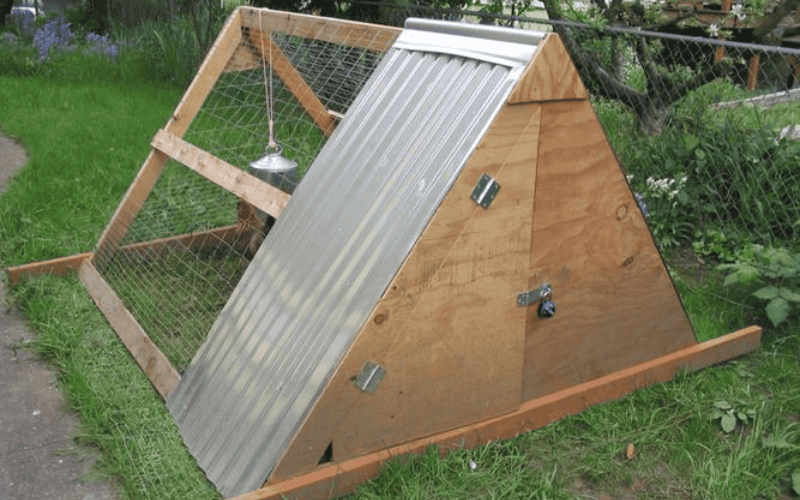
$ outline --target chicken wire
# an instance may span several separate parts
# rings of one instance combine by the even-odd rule
[[[179,373],[183,373],[275,220],[179,162],[170,159],[143,204],[135,213],[119,213],[116,218],[132,221],[112,248],[99,247],[94,264],[131,314]],[[356,47],[273,30],[269,39],[261,40],[255,30],[243,28],[242,41],[183,136],[183,140],[244,171],[251,162],[263,156],[270,141],[269,111],[273,115],[274,135],[285,157],[298,163],[295,173],[272,176],[268,182],[291,194],[326,141],[337,120],[343,116],[382,57],[382,51],[371,48],[371,39],[357,41]],[[308,113],[308,95],[299,100],[297,82],[287,85],[270,65],[270,58],[284,57],[330,116],[328,127]],[[337,39],[329,26],[328,39]],[[365,36],[375,36],[365,29]]]

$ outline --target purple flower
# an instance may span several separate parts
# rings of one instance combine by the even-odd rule
[[[10,15],[10,20],[19,26],[24,37],[30,37],[32,32],[33,26],[35,19],[35,15],[31,10],[19,8],[15,8]]]
[[[92,49],[101,51],[111,58],[116,58],[119,52],[119,48],[117,45],[110,43],[107,35],[101,35],[94,33],[88,33],[86,36],[86,40]]]
[[[634,193],[635,197],[636,200],[645,218],[649,218],[650,214],[649,213],[648,206],[643,196],[639,193]]]
[[[17,36],[12,33],[8,32],[4,33],[3,43],[5,43],[14,46],[18,45],[18,40]]]
[[[64,17],[58,17],[46,23],[38,30],[34,34],[34,43],[39,53],[39,59],[44,60],[49,54],[51,49],[68,46],[72,42],[75,37],[74,33],[70,30],[70,24]]]

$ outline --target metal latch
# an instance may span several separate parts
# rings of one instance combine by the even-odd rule
[[[484,173],[478,181],[470,196],[470,198],[485,209],[489,208],[500,188],[499,184],[489,175]]]
[[[523,306],[527,306],[537,302],[540,302],[536,312],[540,318],[550,318],[556,313],[556,307],[552,300],[552,288],[550,284],[543,284],[538,288],[518,294],[517,301],[518,305]]]
[[[518,305],[522,306],[526,306],[545,299],[549,300],[552,295],[552,288],[550,284],[543,284],[538,288],[518,294],[517,301]]]
[[[374,392],[382,380],[386,372],[381,366],[368,360],[361,370],[354,383],[355,386],[365,392]]]

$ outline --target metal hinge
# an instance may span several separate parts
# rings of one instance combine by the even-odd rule
[[[470,198],[485,209],[489,208],[500,188],[499,184],[489,175],[484,173],[478,181],[470,196]]]
[[[385,375],[385,370],[379,365],[370,361],[367,361],[354,382],[355,386],[365,392],[373,392],[375,391]]]

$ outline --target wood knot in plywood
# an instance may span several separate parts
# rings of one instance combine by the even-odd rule
[[[624,266],[622,267],[626,267],[632,264],[634,260],[634,258],[635,257],[631,256],[626,259],[625,260],[622,265]]]
[[[618,220],[622,220],[627,217],[629,211],[627,205],[623,204],[617,208],[616,212],[616,216]]]
[[[385,322],[388,317],[388,313],[380,313],[375,316],[373,320],[375,324],[379,325]]]

